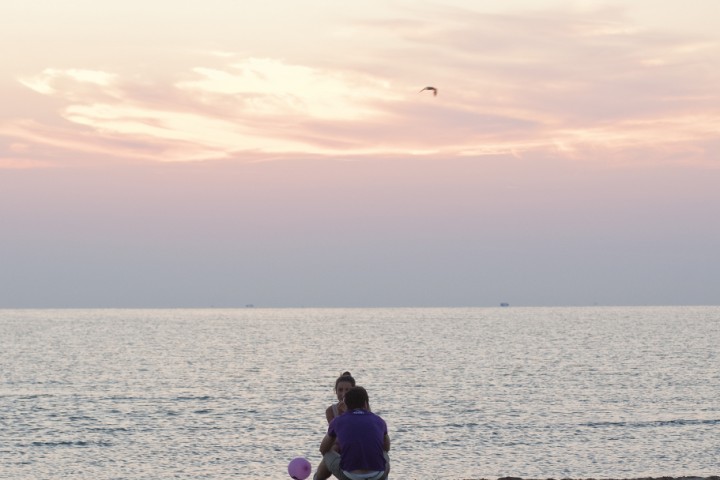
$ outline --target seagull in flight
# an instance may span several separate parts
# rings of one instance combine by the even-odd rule
[[[427,90],[432,91],[434,96],[437,96],[438,92],[438,89],[432,86],[427,86],[422,89],[421,89],[419,93],[424,91]]]

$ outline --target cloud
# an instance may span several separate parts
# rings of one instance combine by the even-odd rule
[[[291,135],[287,132],[299,130],[302,124],[315,121],[346,121],[377,118],[383,115],[377,99],[392,99],[393,93],[384,82],[367,75],[350,77],[343,73],[287,64],[277,59],[246,58],[241,61],[234,60],[223,68],[196,67],[191,70],[193,78],[168,84],[125,81],[119,75],[108,72],[48,69],[36,76],[20,79],[23,84],[39,93],[64,100],[66,104],[59,114],[70,123],[83,126],[104,136],[138,140],[145,139],[156,144],[167,144],[161,158],[168,160],[201,160],[226,157],[236,151],[339,153],[331,146],[313,142],[312,136]],[[41,140],[37,124],[29,128],[21,122],[18,127],[3,132],[34,141]],[[47,143],[56,143],[57,132],[49,130]],[[178,141],[194,148],[172,148]],[[91,143],[85,147],[74,145],[82,150],[97,150]]]
[[[208,51],[199,63],[197,50],[187,57],[188,63],[162,75],[149,70],[129,75],[120,71],[76,68],[52,68],[18,79],[23,85],[61,105],[57,113],[64,121],[61,127],[20,119],[0,125],[0,133],[14,143],[30,143],[28,157],[41,146],[143,160],[181,161],[289,156],[428,155],[432,156],[519,155],[541,152],[578,159],[608,157],[628,159],[627,152],[687,151],[699,163],[715,163],[694,146],[712,141],[720,124],[720,100],[715,87],[720,76],[718,44],[708,39],[648,29],[632,22],[621,8],[586,11],[557,10],[512,14],[484,14],[464,9],[408,10],[408,18],[355,22],[346,30],[335,28],[336,53],[367,40],[363,48],[325,60],[298,62],[276,57],[240,56],[225,48]],[[438,98],[416,93],[428,83],[440,88]]]
[[[179,83],[177,87],[182,90],[201,95],[210,93],[230,97],[240,97],[244,114],[305,116],[310,118],[355,119],[377,115],[382,112],[370,108],[368,100],[381,98],[388,100],[399,97],[389,89],[389,83],[366,75],[350,75],[344,72],[320,69],[302,65],[290,65],[277,59],[248,58],[241,62],[234,63],[224,70],[195,67],[198,79]]]
[[[100,87],[109,87],[115,82],[117,76],[111,73],[96,70],[76,69],[68,69],[64,70],[49,68],[44,70],[39,74],[33,77],[20,78],[19,82],[42,94],[50,95],[62,92],[61,88],[64,80],[77,84],[88,85],[94,85]],[[68,94],[73,90],[66,90],[65,93]]]

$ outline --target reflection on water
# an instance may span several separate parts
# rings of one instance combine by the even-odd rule
[[[626,477],[717,474],[719,469],[720,387],[720,308],[715,307],[597,308],[391,309],[99,310],[0,310],[0,423],[0,478],[285,478],[287,462],[299,454],[317,463],[317,447],[326,427],[323,410],[335,399],[332,389],[335,377],[347,369],[369,390],[372,408],[387,420],[392,440],[393,478],[564,477]]]

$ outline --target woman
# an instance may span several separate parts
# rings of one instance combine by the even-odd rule
[[[336,380],[334,390],[337,397],[338,401],[326,408],[326,417],[328,424],[336,417],[346,412],[347,408],[344,402],[344,396],[350,388],[355,387],[355,380],[349,372],[345,371]],[[327,479],[332,475],[325,463],[321,461],[312,480],[321,479]],[[332,448],[336,451],[340,451],[337,442]]]
[[[338,402],[331,404],[326,410],[326,417],[328,424],[332,421],[332,419],[340,415],[346,411],[346,407],[344,401],[344,396],[346,392],[356,384],[355,380],[349,372],[345,371],[336,380],[334,390],[338,400]]]

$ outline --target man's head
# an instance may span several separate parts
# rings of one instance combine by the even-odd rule
[[[359,386],[356,386],[351,388],[346,392],[344,397],[344,401],[348,409],[349,410],[361,408],[368,408],[369,403],[369,399],[367,391],[363,387]]]

